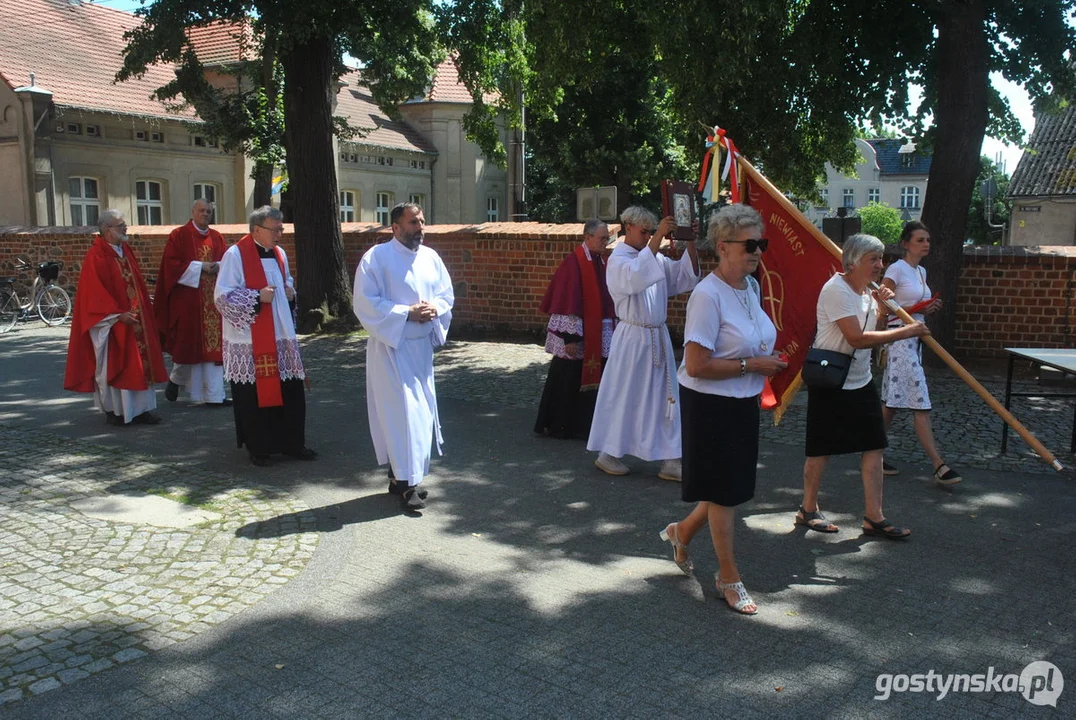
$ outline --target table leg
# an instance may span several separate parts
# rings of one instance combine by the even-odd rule
[[[1008,365],[1005,396],[1005,405],[1006,411],[1010,409],[1012,378],[1014,366],[1015,356],[1010,355]],[[1007,440],[1009,427],[1007,423],[1003,421],[1003,427],[1001,449],[1000,454],[1005,454],[1007,451]]]

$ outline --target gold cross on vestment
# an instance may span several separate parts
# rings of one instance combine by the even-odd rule
[[[592,358],[585,362],[585,369],[589,372],[600,370],[601,366],[601,361],[597,358]]]
[[[277,359],[275,354],[268,354],[257,355],[255,363],[255,373],[256,377],[271,377],[277,375]]]

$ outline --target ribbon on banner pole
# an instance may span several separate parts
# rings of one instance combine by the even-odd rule
[[[728,180],[730,187],[730,200],[734,203],[740,202],[740,192],[737,162],[740,156],[735,145],[724,129],[716,125],[711,128],[706,126],[708,134],[705,145],[708,151],[704,154],[697,190],[708,203],[716,203],[720,195],[720,184],[722,180]],[[715,176],[713,171],[719,164],[722,168]]]

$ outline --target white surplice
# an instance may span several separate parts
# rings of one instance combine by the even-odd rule
[[[638,250],[623,242],[611,252],[606,273],[608,288],[614,302],[618,321],[613,336],[608,360],[600,384],[587,448],[617,457],[632,455],[646,461],[677,459],[681,457],[681,442],[679,397],[672,343],[666,325],[668,298],[691,290],[700,279],[687,252],[675,261],[660,253],[656,255],[648,248]]]
[[[419,484],[428,472],[433,440],[440,455],[443,442],[438,418],[433,368],[433,349],[445,343],[455,296],[447,268],[434,250],[422,245],[412,251],[395,238],[368,250],[357,267],[354,286],[354,311],[369,336],[367,344],[366,390],[370,429],[378,464],[389,463],[397,480],[413,486]],[[438,316],[430,322],[408,322],[409,307],[421,300],[436,306]]]
[[[187,389],[191,402],[222,403],[225,398],[223,366],[212,362],[188,364],[177,363],[173,359],[173,365],[168,379],[173,383]],[[202,279],[203,261],[191,261],[179,280],[178,284],[197,289]],[[203,238],[208,234],[208,229],[204,232],[195,224],[194,228]]]
[[[222,316],[223,377],[227,381],[253,384],[255,380],[255,366],[251,330],[260,301],[259,290],[247,288],[239,247],[233,244],[225,253],[220,264],[214,294],[214,301]],[[267,285],[275,288],[272,309],[277,349],[280,380],[305,379],[305,374],[301,359],[293,318],[286,295],[286,288],[295,288],[285,252],[280,248],[284,264],[284,274],[275,258],[262,258],[261,263],[265,273]]]

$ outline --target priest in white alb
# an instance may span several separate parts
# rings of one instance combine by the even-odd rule
[[[413,203],[400,203],[390,211],[393,238],[366,251],[358,266],[354,286],[354,312],[370,336],[367,342],[366,390],[370,430],[379,466],[389,462],[389,491],[400,496],[403,506],[411,511],[425,507],[427,494],[421,483],[428,473],[433,443],[441,455],[442,437],[438,416],[433,368],[433,350],[445,343],[451,319],[454,295],[450,276],[438,253],[422,244],[425,221],[422,207]]]
[[[631,206],[620,215],[624,241],[613,250],[607,264],[606,279],[616,309],[617,323],[599,390],[587,449],[600,452],[594,465],[610,475],[625,475],[630,470],[620,459],[626,454],[648,461],[663,461],[657,477],[673,481],[680,481],[681,436],[679,394],[673,348],[666,324],[668,298],[692,290],[700,279],[698,257],[694,242],[688,242],[686,252],[676,261],[659,252],[661,242],[675,227],[675,219],[667,217],[658,222],[656,216],[644,207]]]

